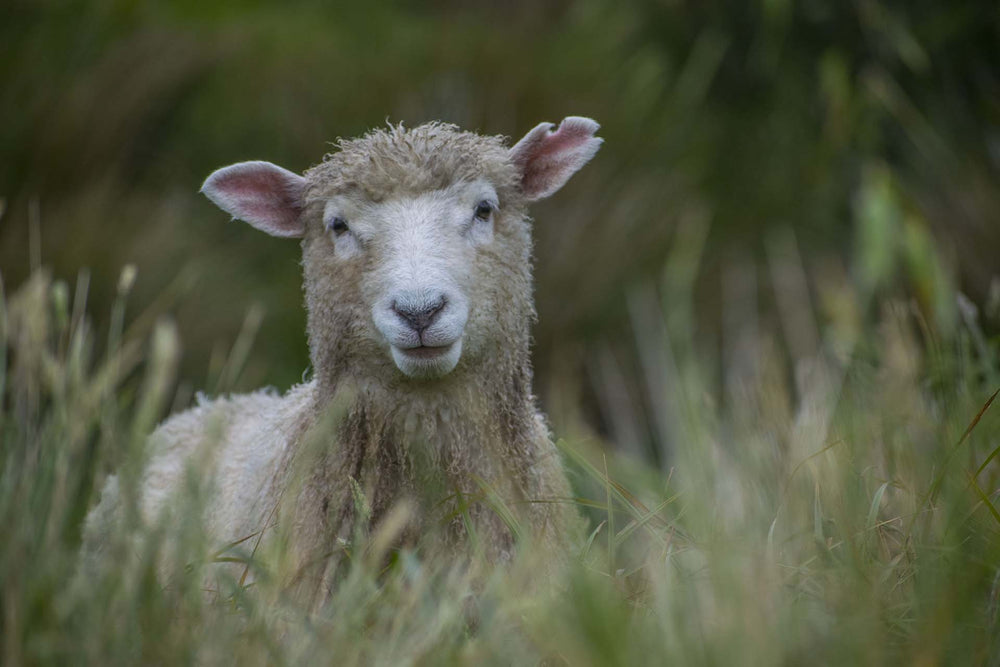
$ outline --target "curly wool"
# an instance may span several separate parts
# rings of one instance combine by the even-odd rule
[[[455,125],[439,122],[430,122],[411,129],[405,128],[402,123],[370,131],[362,137],[336,141],[337,150],[325,155],[322,162],[306,171],[305,176],[310,184],[306,197],[306,204],[325,199],[334,193],[354,190],[375,201],[398,194],[411,194],[445,188],[452,183],[482,178],[492,183],[502,198],[510,199],[516,196],[520,178],[517,170],[510,160],[504,136],[486,136],[462,131]]]

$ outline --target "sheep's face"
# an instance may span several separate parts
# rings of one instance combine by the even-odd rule
[[[222,209],[276,236],[303,237],[305,284],[312,360],[322,379],[346,372],[355,376],[427,383],[490,364],[527,364],[530,321],[534,318],[530,273],[530,235],[525,203],[551,195],[596,153],[602,140],[592,136],[599,126],[592,120],[571,116],[559,126],[541,123],[509,150],[501,137],[485,137],[434,123],[407,130],[399,126],[340,143],[339,148],[303,177],[266,162],[239,163],[213,172],[202,189]]]
[[[427,380],[451,374],[464,356],[472,361],[508,331],[489,324],[509,315],[499,311],[510,304],[504,293],[514,284],[527,285],[529,240],[520,214],[502,209],[497,188],[486,178],[455,182],[443,188],[416,193],[398,192],[377,202],[357,190],[330,195],[322,205],[322,215],[311,223],[307,235],[307,283],[321,284],[325,276],[335,281],[325,289],[330,299],[360,304],[349,329],[359,339],[349,349],[390,358],[396,370],[409,378]],[[531,298],[525,293],[519,301]]]

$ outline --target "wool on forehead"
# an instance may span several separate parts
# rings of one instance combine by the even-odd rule
[[[439,122],[431,122],[408,130],[401,124],[373,130],[359,138],[338,140],[336,150],[326,155],[321,163],[308,170],[305,175],[309,183],[307,201],[323,198],[336,192],[357,191],[376,201],[396,193],[415,193],[444,188],[453,183],[485,178],[496,188],[501,197],[516,195],[519,178],[502,136],[486,136],[460,130],[457,126]]]

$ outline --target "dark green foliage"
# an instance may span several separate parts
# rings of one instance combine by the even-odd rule
[[[997,405],[983,409],[999,385],[1000,265],[1000,16],[994,3],[654,2],[386,2],[382,3],[13,0],[0,6],[0,262],[6,292],[0,319],[0,664],[372,664],[998,664],[1000,531]],[[110,469],[133,482],[145,455],[144,436],[165,413],[188,406],[194,391],[222,392],[298,382],[307,366],[297,246],[229,221],[196,191],[213,168],[244,159],[267,159],[299,172],[318,161],[334,138],[356,136],[387,118],[413,125],[434,118],[515,139],[537,123],[573,114],[595,117],[606,141],[599,156],[556,197],[536,207],[536,388],[564,448],[592,532],[560,593],[534,590],[530,553],[510,569],[473,579],[408,552],[393,555],[384,571],[356,558],[329,608],[313,615],[289,602],[266,575],[250,589],[233,582],[213,597],[199,590],[207,545],[196,521],[137,528],[137,517],[109,537],[110,563],[92,579],[75,579],[82,518]],[[204,487],[193,478],[182,516],[195,517]],[[154,562],[165,549],[180,572],[158,572]]]
[[[623,337],[622,290],[657,275],[682,220],[711,227],[697,281],[697,326],[707,331],[706,347],[717,346],[727,270],[740,263],[757,275],[763,316],[775,313],[766,256],[776,230],[792,230],[813,284],[826,278],[815,273],[846,262],[861,229],[853,205],[874,169],[896,190],[910,236],[934,233],[944,271],[978,301],[985,300],[996,264],[996,141],[1000,29],[993,3],[903,5],[795,3],[557,3],[550,6],[395,2],[332,7],[324,3],[50,2],[16,0],[1,10],[0,195],[6,199],[6,220],[0,232],[0,266],[10,284],[27,276],[30,220],[40,227],[40,256],[62,276],[71,277],[84,265],[93,272],[93,301],[107,307],[119,267],[129,261],[141,267],[134,302],[151,302],[183,267],[194,278],[160,307],[176,315],[187,346],[180,376],[199,388],[213,383],[204,373],[223,341],[232,340],[250,303],[261,303],[267,312],[243,387],[269,382],[285,388],[307,368],[295,247],[231,224],[196,193],[202,179],[218,165],[258,157],[301,171],[320,159],[328,140],[360,133],[387,118],[414,124],[435,118],[516,138],[539,121],[576,113],[599,118],[607,141],[601,155],[559,198],[538,207],[538,371],[542,388],[561,381],[600,340]],[[928,314],[936,307],[919,264],[901,280]],[[628,362],[624,378],[638,392]]]

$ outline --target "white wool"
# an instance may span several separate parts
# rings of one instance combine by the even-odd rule
[[[314,383],[305,383],[293,388],[283,396],[267,389],[248,394],[208,400],[199,394],[196,406],[167,419],[147,440],[150,456],[141,476],[139,505],[140,517],[146,525],[153,526],[167,518],[181,499],[176,495],[185,492],[186,475],[212,479],[212,500],[204,508],[202,518],[206,532],[212,537],[212,549],[218,550],[263,529],[276,501],[272,491],[275,474],[282,459],[292,444],[296,425],[308,415],[314,400]],[[121,521],[119,476],[111,475],[107,481],[98,504],[88,515],[85,527],[85,549],[91,557],[99,557],[102,550],[102,536],[110,527],[109,522]]]

